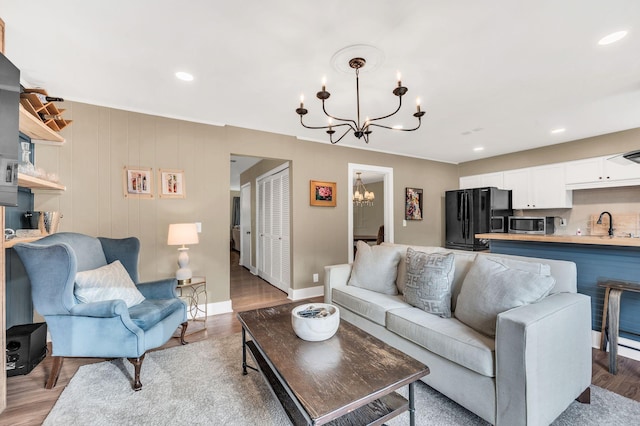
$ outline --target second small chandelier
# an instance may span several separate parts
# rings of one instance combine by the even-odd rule
[[[300,121],[303,127],[311,129],[325,129],[330,138],[330,142],[334,144],[342,140],[347,133],[352,132],[357,139],[364,139],[365,143],[369,143],[369,136],[372,132],[372,127],[377,127],[399,131],[415,131],[420,127],[422,118],[426,112],[421,111],[419,99],[417,101],[417,111],[412,115],[418,119],[418,123],[416,127],[408,129],[393,127],[377,123],[376,122],[390,117],[396,114],[402,108],[402,97],[407,93],[408,89],[402,85],[399,74],[397,87],[393,90],[393,94],[398,97],[399,102],[397,108],[389,114],[375,118],[367,118],[361,122],[360,107],[359,76],[359,70],[365,66],[366,60],[360,57],[356,57],[349,61],[349,66],[355,70],[356,80],[356,89],[357,111],[355,120],[349,119],[339,118],[328,113],[325,106],[325,101],[330,97],[330,93],[326,89],[325,83],[323,81],[322,90],[316,93],[316,97],[322,101],[322,108],[324,113],[328,118],[328,125],[324,126],[308,126],[303,121],[303,116],[307,114],[308,110],[304,108],[304,100],[302,95],[300,101],[300,107],[296,109],[296,113],[300,116]],[[335,128],[346,127],[345,131],[338,138],[334,140]],[[334,125],[333,120],[337,121]]]

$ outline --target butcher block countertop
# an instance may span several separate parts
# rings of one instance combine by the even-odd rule
[[[499,233],[487,233],[485,234],[475,234],[476,238],[481,239],[493,240],[516,241],[543,242],[572,244],[595,245],[624,246],[633,247],[640,247],[640,238],[597,236],[558,235],[521,234]]]

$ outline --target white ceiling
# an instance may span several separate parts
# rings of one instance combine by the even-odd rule
[[[331,57],[346,45],[365,44],[377,47],[385,54],[377,69],[361,73],[362,115],[378,116],[395,109],[397,98],[392,95],[397,69],[402,72],[402,83],[409,89],[402,112],[389,123],[410,126],[418,95],[426,112],[422,128],[415,132],[374,131],[368,146],[349,135],[339,144],[455,163],[627,129],[640,127],[640,0],[540,0],[536,1],[490,0],[427,1],[339,0],[309,1],[116,0],[100,2],[61,0],[0,0],[0,15],[6,23],[6,54],[22,71],[24,81],[46,88],[50,95],[78,101],[206,123],[232,125],[285,134],[326,143],[326,133],[302,128],[295,112],[302,91],[311,122],[324,126],[316,96],[322,76],[327,76],[328,110],[352,118],[355,114],[355,77],[332,68]],[[614,45],[598,46],[598,39],[621,28],[630,31],[627,37]],[[175,71],[190,71],[196,79],[188,83],[175,79]],[[551,128],[566,127],[563,134],[550,134]],[[472,151],[482,145],[483,152]]]

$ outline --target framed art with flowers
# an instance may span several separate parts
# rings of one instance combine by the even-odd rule
[[[406,188],[405,216],[405,220],[423,220],[423,189],[413,188]]]
[[[337,195],[335,182],[325,182],[310,180],[310,205],[313,206],[336,207],[336,203]]]

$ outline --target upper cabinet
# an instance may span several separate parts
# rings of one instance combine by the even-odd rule
[[[574,161],[565,163],[566,171],[566,183],[568,189],[584,189],[623,186],[640,185],[640,165],[629,161],[621,163],[611,160],[612,156],[606,156]]]
[[[504,183],[503,172],[497,172],[493,173],[490,173],[478,175],[460,177],[459,181],[460,189],[464,189],[486,187],[495,187],[503,189]]]
[[[568,208],[572,207],[572,195],[571,191],[567,191],[564,184],[565,178],[564,164],[556,164],[552,165],[506,171],[504,173],[504,189],[512,189],[512,209],[535,209]]]

